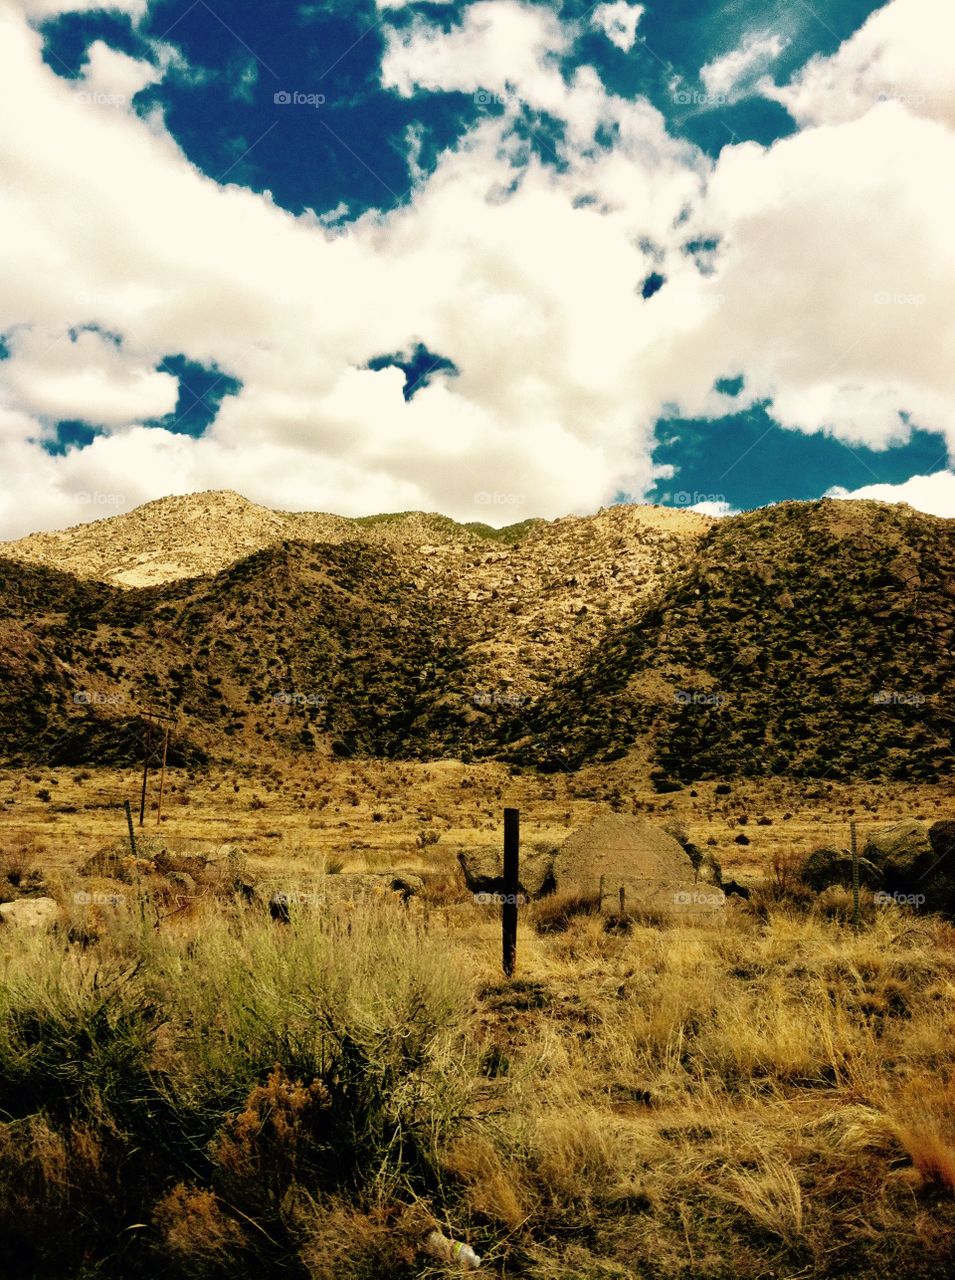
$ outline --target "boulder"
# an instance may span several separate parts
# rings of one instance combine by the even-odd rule
[[[876,866],[884,876],[887,884],[900,886],[924,871],[933,859],[928,824],[912,819],[907,819],[869,833],[862,855]]]
[[[598,892],[601,878],[628,879],[656,885],[681,885],[694,880],[695,869],[692,861],[678,840],[671,834],[639,817],[608,813],[574,832],[564,843],[557,854],[555,870],[558,886],[563,890],[572,889],[580,893]]]
[[[476,894],[498,894],[506,892],[503,874],[503,854],[493,849],[458,853],[458,859],[469,892]],[[519,861],[519,890],[523,895],[535,899],[553,892],[555,887],[555,859],[553,854],[534,851],[522,852]]]
[[[947,820],[930,823],[909,819],[870,833],[863,853],[884,873],[884,888],[891,892],[919,899],[918,905],[930,912],[935,911],[955,916],[955,822]]]
[[[623,891],[624,913],[657,915],[677,919],[723,919],[726,899],[715,881],[698,880],[698,870],[704,866],[704,854],[696,864],[677,835],[636,816],[611,814],[599,818],[572,834],[557,854],[555,870],[558,888],[601,897],[601,910],[614,914],[620,913],[620,895]],[[716,876],[718,864],[711,858],[704,875]]]
[[[800,876],[805,885],[816,893],[820,893],[833,886],[852,887],[852,860],[849,850],[826,846],[810,852],[801,866]],[[866,857],[859,857],[858,861],[859,885],[873,889],[881,887],[884,877],[879,868]]]
[[[56,923],[59,913],[58,905],[54,899],[47,897],[25,898],[10,903],[0,904],[0,921],[3,925],[27,929],[50,929]]]

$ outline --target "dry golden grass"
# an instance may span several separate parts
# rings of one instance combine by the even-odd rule
[[[491,1273],[554,1280],[644,1276],[659,1280],[760,1280],[768,1275],[936,1280],[955,1260],[955,926],[868,903],[857,933],[844,902],[806,911],[783,880],[800,837],[843,838],[850,810],[936,815],[938,794],[912,788],[840,790],[811,801],[796,784],[744,783],[727,799],[702,783],[698,794],[653,799],[636,784],[626,803],[683,820],[737,878],[768,885],[761,901],[733,907],[722,929],[635,922],[613,932],[589,904],[557,896],[523,910],[515,980],[501,978],[499,919],[464,891],[455,851],[498,843],[501,805],[519,804],[525,841],[556,841],[623,785],[611,772],[539,781],[489,766],[361,766],[349,761],[314,778],[174,778],[169,820],[141,853],[208,854],[188,895],[149,857],[136,866],[123,846],[125,818],[112,805],[128,778],[59,774],[61,795],[97,806],[55,815],[31,794],[52,779],[0,775],[0,837],[13,836],[8,864],[21,879],[36,867],[63,910],[64,930],[53,939],[0,932],[0,1234],[34,1264],[13,1276],[85,1275],[83,1255],[56,1256],[48,1224],[66,1213],[86,1220],[98,1278],[142,1274],[239,1280],[295,1273],[316,1280],[368,1280],[444,1274],[418,1247],[431,1225],[472,1242]],[[326,875],[373,869],[424,873],[421,899],[330,907],[320,905]],[[272,887],[315,893],[286,926],[272,922],[265,905]],[[769,815],[773,826],[746,825],[754,844],[733,845],[734,812]],[[232,892],[236,875],[258,883],[251,901]],[[163,1152],[144,1167],[130,1149]]]

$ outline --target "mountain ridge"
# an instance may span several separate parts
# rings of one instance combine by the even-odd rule
[[[478,521],[461,523],[441,514],[415,511],[351,517],[319,512],[282,511],[259,505],[231,490],[211,490],[153,500],[124,513],[50,532],[36,533],[0,544],[0,556],[63,569],[79,577],[135,588],[215,573],[251,553],[286,540],[325,542],[361,541],[377,545],[482,547],[511,544],[527,534],[547,532],[569,523],[591,521],[607,513],[629,513],[629,518],[651,527],[700,536],[712,523],[712,516],[649,504],[620,504],[587,516],[565,516],[552,521],[535,518],[496,528]]]
[[[286,538],[266,544],[211,573],[137,587],[81,577],[51,565],[0,557],[0,755],[12,761],[95,762],[115,753],[120,739],[135,748],[143,702],[171,703],[180,716],[176,739],[180,760],[251,758],[263,750],[419,758],[502,759],[527,768],[573,768],[628,757],[650,759],[661,788],[728,774],[786,773],[937,778],[951,771],[955,589],[955,523],[879,502],[786,503],[718,521],[623,507],[551,522],[524,522],[497,540],[438,517],[397,515],[336,525],[332,540]],[[130,551],[123,517],[118,517],[118,560]],[[103,549],[117,526],[106,521],[95,533]],[[178,554],[177,543],[158,543],[157,554]],[[182,542],[183,521],[165,522]]]

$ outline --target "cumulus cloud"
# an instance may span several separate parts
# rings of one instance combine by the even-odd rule
[[[616,0],[616,3],[608,3],[597,6],[592,15],[592,24],[600,29],[613,44],[625,52],[629,52],[636,42],[636,30],[645,11],[645,6],[641,4],[632,4],[624,0]]]
[[[156,77],[156,68],[94,45],[83,79],[65,82],[43,65],[40,38],[11,6],[0,7],[0,92],[30,112],[0,111],[4,182],[0,190],[0,328],[12,355],[0,364],[0,537],[108,513],[166,493],[230,486],[271,505],[362,513],[419,507],[503,524],[514,516],[593,510],[622,491],[639,498],[666,469],[655,466],[653,426],[665,408],[701,418],[726,412],[716,379],[743,375],[744,403],[765,399],[782,425],[879,448],[902,441],[913,424],[955,438],[955,328],[946,303],[955,283],[948,211],[955,202],[955,133],[896,100],[763,147],[750,143],[724,148],[717,163],[672,136],[651,104],[609,94],[592,66],[564,76],[558,63],[578,34],[543,6],[480,0],[446,31],[419,16],[388,33],[382,75],[395,93],[484,90],[503,96],[504,110],[485,113],[428,176],[419,171],[409,203],[332,227],[284,212],[266,195],[214,182],[189,165],[157,115],[142,120],[129,106],[133,92]],[[175,403],[176,380],[156,366],[177,351],[242,382],[201,440],[142,426]],[[399,368],[367,368],[373,357],[420,344],[460,370],[454,379],[439,374],[407,402]],[[565,121],[558,171],[535,158],[516,123],[530,108]],[[91,445],[54,458],[32,443],[59,417],[87,419],[106,429]],[[705,276],[685,246],[699,240],[716,242]],[[641,287],[651,271],[665,282],[649,299]]]
[[[739,47],[703,66],[699,76],[708,94],[732,104],[755,92],[758,81],[783,51],[789,41],[777,33],[752,33],[745,38]]]
[[[955,128],[955,77],[952,72],[952,50],[955,45],[955,7],[947,0],[894,0],[871,15],[865,24],[830,57],[814,57],[789,85],[778,87],[768,83],[760,87],[766,95],[780,102],[801,126],[849,122],[862,116],[881,103],[895,102],[914,112]]]
[[[701,373],[700,392],[719,363],[745,369],[748,395],[773,401],[773,415],[780,424],[812,432],[828,430],[846,439],[878,448],[901,442],[908,432],[898,413],[908,410],[920,425],[947,432],[950,446],[955,440],[955,367],[950,357],[955,333],[946,299],[955,285],[955,260],[945,211],[955,198],[955,135],[933,122],[913,117],[897,104],[888,104],[845,126],[807,131],[765,150],[752,143],[724,150],[710,182],[705,216],[727,241],[713,284],[724,300],[717,313],[688,336],[682,353],[690,368]]]
[[[376,0],[378,10],[397,10],[407,8],[417,0]],[[451,3],[453,0],[427,0],[432,4],[442,4]]]
[[[3,382],[8,406],[28,414],[55,420],[78,419],[100,426],[119,426],[139,418],[159,417],[175,409],[178,390],[177,379],[120,350],[110,339],[94,331],[52,335],[38,328],[16,334],[10,341],[11,356],[3,365]]]
[[[482,90],[502,97],[516,94],[536,107],[547,109],[563,96],[563,82],[559,68],[559,57],[571,48],[572,33],[551,9],[510,0],[479,0],[466,8],[462,21],[448,33],[417,14],[409,27],[388,30],[382,68],[382,83],[408,98],[419,90],[438,90],[474,93]]]
[[[32,20],[44,21],[68,12],[116,11],[127,13],[136,20],[143,17],[148,7],[148,0],[10,0],[11,5],[18,8]]]
[[[914,476],[900,484],[874,484],[852,491],[837,486],[830,489],[824,496],[843,499],[871,499],[886,502],[904,502],[918,510],[942,517],[955,518],[955,471],[944,470],[925,476]]]

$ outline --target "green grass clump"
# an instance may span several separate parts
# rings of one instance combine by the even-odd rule
[[[290,926],[220,908],[209,908],[197,933],[156,932],[131,918],[91,952],[71,946],[65,937],[17,940],[4,959],[0,1003],[0,1254],[15,1260],[5,1277],[81,1276],[85,1257],[98,1259],[97,1275],[260,1275],[271,1267],[296,1275],[316,1205],[337,1196],[367,1207],[431,1192],[439,1181],[438,1152],[455,1127],[465,1099],[448,1069],[450,1049],[467,1005],[462,978],[413,923],[388,908],[338,914],[300,910]],[[71,1230],[49,1230],[65,1214]]]

